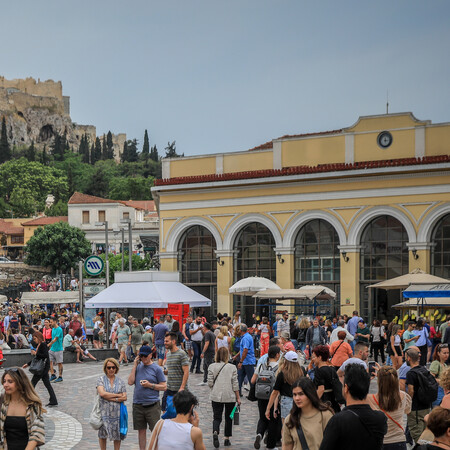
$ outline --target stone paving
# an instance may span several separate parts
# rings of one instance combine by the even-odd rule
[[[89,362],[84,364],[69,364],[64,366],[63,383],[52,383],[59,403],[58,408],[50,408],[45,417],[47,440],[47,444],[42,448],[55,450],[78,449],[88,450],[99,449],[97,431],[93,430],[88,423],[96,392],[95,387],[97,378],[102,374],[102,363]],[[240,417],[240,425],[233,427],[233,435],[230,449],[241,450],[247,450],[253,448],[253,442],[255,437],[258,414],[257,404],[243,398]],[[212,409],[209,394],[209,386],[197,386],[202,380],[202,375],[190,374],[189,387],[199,400],[198,412],[200,417],[200,427],[203,432],[206,449],[213,449],[212,436]],[[127,437],[122,443],[121,449],[139,450],[137,431],[132,430],[132,409],[133,387],[129,385],[127,389],[128,399],[127,404],[129,416],[129,431]],[[48,403],[48,394],[43,384],[39,382],[36,388],[44,403]],[[120,368],[119,376],[126,382],[132,366],[131,364]],[[223,439],[221,435],[220,444],[223,449]],[[113,448],[112,441],[107,448]],[[223,422],[220,430],[223,432]]]

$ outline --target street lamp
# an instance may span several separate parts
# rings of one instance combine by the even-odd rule
[[[106,274],[106,285],[108,288],[109,284],[109,253],[108,232],[108,221],[103,221],[105,222],[95,222],[95,226],[99,227],[100,226],[104,226],[105,228],[105,254]]]
[[[129,272],[133,271],[132,270],[132,234],[131,219],[127,218],[125,219],[121,219],[120,222],[122,224],[128,224],[129,238]]]
[[[124,269],[124,245],[125,241],[124,234],[125,229],[123,228],[119,228],[121,229],[115,229],[114,232],[115,234],[119,233],[120,230],[121,234],[121,270],[123,273]]]

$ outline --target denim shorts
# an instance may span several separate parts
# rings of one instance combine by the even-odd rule
[[[164,345],[156,345],[157,357],[159,359],[160,359],[164,360],[165,356],[166,349]]]
[[[293,399],[292,397],[284,396],[283,395],[279,398],[281,398],[280,404],[281,414],[281,419],[285,419],[290,412],[292,408],[293,404]]]

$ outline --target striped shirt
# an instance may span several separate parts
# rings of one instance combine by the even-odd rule
[[[183,378],[184,373],[183,366],[189,366],[189,360],[187,354],[182,350],[178,350],[174,352],[167,352],[166,363],[167,368],[168,372],[167,379],[167,389],[175,392],[179,390],[181,386]],[[185,387],[187,388],[187,384]]]

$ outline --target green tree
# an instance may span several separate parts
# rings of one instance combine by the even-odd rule
[[[79,154],[80,154],[82,158],[82,162],[89,164],[90,162],[90,154],[88,138],[86,134],[84,134],[81,138],[79,149]]]
[[[105,135],[103,135],[102,142],[102,158],[100,159],[104,160],[108,159],[108,152],[106,144],[106,139]]]
[[[107,155],[107,159],[114,159],[114,148],[112,135],[111,131],[108,131],[106,139]]]
[[[10,147],[8,141],[7,136],[6,121],[5,116],[3,116],[2,121],[0,137],[0,164],[10,160],[12,155]]]
[[[63,161],[64,159],[65,145],[65,138],[62,136],[57,132],[56,131],[54,138],[54,139],[51,145],[51,152],[55,161]]]
[[[41,155],[41,161],[44,166],[48,164],[49,160],[47,153],[46,145],[45,144]]]
[[[108,191],[109,182],[108,177],[104,170],[101,166],[95,167],[95,171],[91,179],[91,181],[87,187],[85,193],[96,196],[101,197],[107,197]]]
[[[137,146],[138,148],[138,143],[136,139],[134,139],[129,141],[128,142],[128,161],[131,162],[137,162],[139,158],[138,153]]]
[[[118,177],[114,178],[114,182],[110,183],[110,187],[108,195],[108,198],[119,200],[148,200],[152,199],[151,191],[151,187],[153,187],[154,181],[153,177],[144,178],[143,176],[139,176],[135,177]]]
[[[80,259],[85,258],[91,253],[91,243],[86,239],[84,231],[78,228],[70,226],[67,222],[60,222],[42,227],[38,227],[26,245],[26,263],[31,265],[50,266],[54,272],[60,272],[67,273],[72,268],[76,268]]]
[[[155,145],[151,147],[150,154],[150,159],[151,159],[156,162],[159,162],[159,156],[158,151],[156,145]]]
[[[172,141],[171,144],[169,141],[167,147],[165,147],[166,154],[165,157],[168,158],[173,158],[177,157],[184,156],[184,154],[182,155],[177,154],[176,149],[176,141]]]
[[[16,186],[11,193],[9,202],[14,215],[14,216],[19,217],[29,217],[36,213],[37,206],[37,202],[35,197],[35,193],[28,189],[18,186]]]
[[[121,156],[121,162],[125,162],[129,161],[129,160],[128,141],[125,141],[123,145],[123,150]]]
[[[49,217],[60,216],[67,216],[68,214],[68,206],[67,202],[60,200],[59,201],[54,203],[50,208],[46,208],[45,211],[45,215]]]
[[[102,159],[102,148],[100,139],[97,137],[95,141],[95,145],[93,145],[91,152],[91,164],[95,165],[94,164]]]
[[[93,165],[94,165],[96,160],[95,159],[95,146],[93,142],[90,149],[90,164]]]
[[[109,268],[109,272],[110,284],[114,283],[114,273],[117,271],[121,271],[121,267],[122,255],[120,254],[115,255],[110,253],[108,254]],[[132,253],[132,270],[134,271],[147,270],[152,268],[152,261],[148,258],[143,259],[138,255]],[[128,271],[129,258],[128,251],[125,251],[124,258],[124,269]],[[106,258],[104,253],[100,255],[104,262]]]
[[[36,160],[36,152],[34,144],[34,142],[33,140],[27,151],[27,156],[26,156],[28,160],[29,161],[31,162]]]
[[[144,137],[144,139],[142,151],[142,155],[144,159],[148,159],[150,151],[149,140],[148,134],[147,130],[145,130]]]

